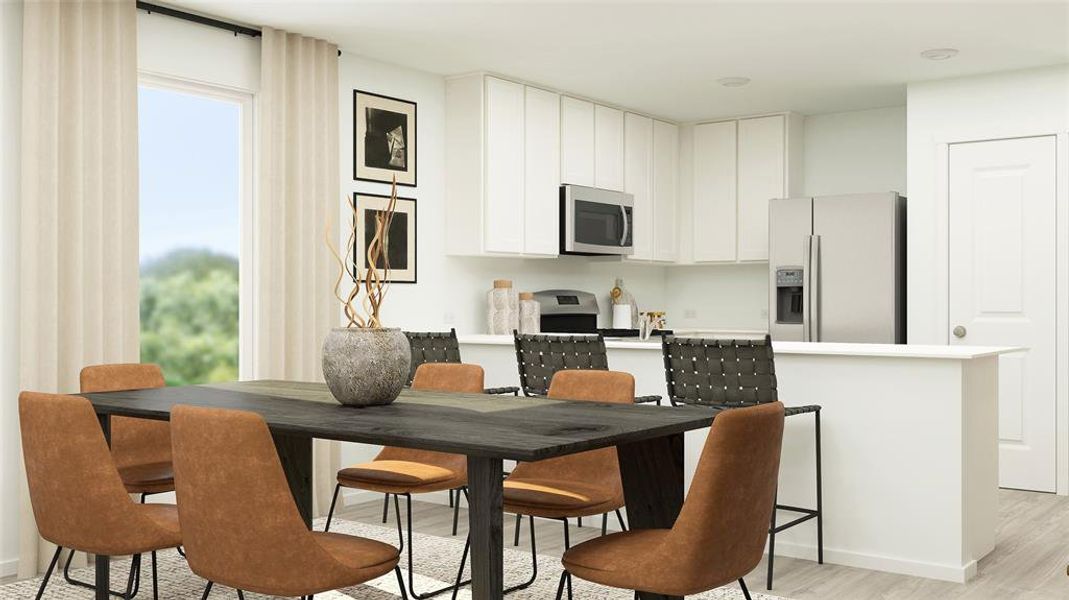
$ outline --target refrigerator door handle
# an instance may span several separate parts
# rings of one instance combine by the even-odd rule
[[[820,296],[821,286],[821,236],[810,236],[809,252],[810,250],[809,263],[810,267],[808,305],[809,303],[809,326],[810,330],[809,341],[819,342],[821,338],[820,330],[821,300]]]
[[[812,278],[812,266],[811,262],[813,238],[812,234],[804,237],[803,258],[803,285],[802,296],[803,300],[802,315],[803,319],[802,330],[802,342],[811,342],[812,307],[811,300],[813,279]]]

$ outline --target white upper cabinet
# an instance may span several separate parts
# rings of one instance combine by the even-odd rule
[[[617,109],[595,104],[594,111],[595,118],[594,131],[595,135],[594,152],[595,164],[594,168],[595,180],[595,187],[619,191],[624,191],[624,113]]]
[[[694,129],[693,165],[692,243],[694,262],[755,262],[768,260],[768,206],[771,199],[798,195],[800,191],[802,118],[798,115],[788,113],[696,125]]]
[[[786,122],[784,114],[766,117],[738,120],[738,260],[743,261],[759,261],[768,259],[768,214],[769,200],[784,197],[786,192]]]
[[[632,236],[634,253],[628,258],[636,260],[649,260],[653,258],[654,242],[654,201],[653,197],[654,123],[651,118],[627,112],[624,118],[625,161],[624,168],[624,191],[632,195],[634,200],[633,213],[634,228]]]
[[[735,121],[696,125],[694,129],[693,169],[694,179],[693,208],[691,221],[693,240],[693,260],[699,262],[736,261],[736,152],[737,126]]]
[[[557,256],[559,241],[560,126],[560,99],[558,94],[502,79],[478,74],[448,79],[446,86],[446,186],[445,232],[447,253],[454,255],[489,256]]]
[[[653,259],[659,261],[675,261],[678,257],[677,216],[679,164],[679,129],[676,125],[660,121],[653,121],[652,181],[653,215]]]
[[[560,119],[560,98],[558,94],[531,87],[526,87],[525,126],[525,235],[524,250],[526,254],[556,256],[559,250]]]
[[[523,85],[491,77],[486,77],[486,177],[484,241],[484,250],[493,253],[520,253],[524,252],[525,184],[525,93]]]
[[[575,184],[593,187],[595,183],[595,109],[593,103],[568,97],[561,97],[561,122],[560,167],[561,183]]]

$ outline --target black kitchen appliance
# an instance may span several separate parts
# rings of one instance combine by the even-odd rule
[[[534,291],[534,299],[539,302],[541,313],[540,325],[542,333],[598,333],[597,321],[599,310],[596,297],[592,293],[575,290],[557,290]]]

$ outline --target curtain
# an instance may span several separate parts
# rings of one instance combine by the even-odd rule
[[[337,244],[340,191],[339,164],[338,54],[335,44],[265,27],[263,31],[259,106],[257,198],[254,220],[255,347],[253,360],[255,377],[313,381],[322,381],[321,346],[327,332],[340,323],[340,309],[331,293],[338,272],[326,245],[327,236]],[[339,443],[318,439],[314,444],[313,490],[316,514],[327,513],[339,460]]]
[[[111,1],[68,0],[63,2],[25,2],[23,19],[22,154],[20,220],[20,387],[45,392],[78,392],[78,373],[85,364],[139,361],[138,200],[136,8],[133,0]],[[47,545],[38,537],[24,482],[19,576],[35,575],[51,556]]]

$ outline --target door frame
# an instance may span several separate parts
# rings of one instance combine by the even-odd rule
[[[944,342],[950,344],[950,144],[979,142],[1042,136],[1055,136],[1056,198],[1055,317],[1056,339],[1055,347],[1056,459],[1056,494],[1069,496],[1069,360],[1069,284],[1069,132],[1053,130],[1015,130],[1010,132],[996,126],[987,130],[980,129],[941,136],[935,143],[936,162],[935,177],[937,229],[940,235],[934,260],[939,280],[944,283],[939,288],[937,324],[941,327]]]
[[[240,124],[239,163],[241,171],[239,181],[239,300],[238,367],[239,379],[244,380],[253,377],[255,342],[254,277],[255,241],[254,236],[256,127],[257,109],[254,91],[143,70],[138,71],[138,85],[164,90],[181,92],[215,99],[236,104],[240,107]]]

